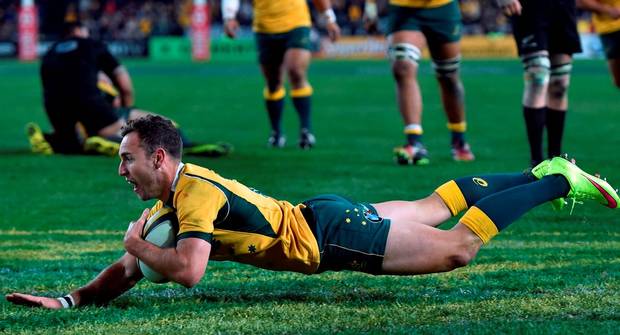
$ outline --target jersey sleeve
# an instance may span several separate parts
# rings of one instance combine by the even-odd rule
[[[106,45],[98,41],[95,42],[96,56],[96,60],[98,68],[105,73],[108,77],[112,78],[114,70],[120,65],[119,61],[111,54]]]
[[[214,185],[208,182],[199,180],[195,180],[190,182],[181,189],[177,189],[175,193],[175,206],[179,223],[179,230],[177,240],[191,237],[200,238],[210,243],[214,229],[214,223],[219,216],[228,209],[227,199],[224,193]]]

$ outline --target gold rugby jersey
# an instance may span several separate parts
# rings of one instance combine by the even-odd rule
[[[593,24],[595,29],[597,33],[601,34],[605,34],[614,32],[620,30],[620,19],[614,19],[607,15],[602,15],[597,13],[593,13]],[[620,7],[620,0],[599,0],[600,3],[615,7]]]
[[[448,4],[454,0],[389,0],[389,4],[397,6],[405,7],[424,8],[433,8]]]
[[[310,27],[311,23],[310,12],[306,0],[253,0],[254,11],[253,30],[260,33],[284,33],[299,27]]]
[[[224,178],[213,171],[193,164],[181,164],[171,190],[171,196],[166,205],[175,209],[179,224],[178,239],[193,237],[201,238],[211,243],[210,259],[220,261],[229,260],[248,264],[267,269],[294,271],[308,274],[315,272],[319,264],[320,256],[317,242],[301,212],[303,204],[295,206],[286,201],[281,201],[264,195],[236,181]],[[151,215],[164,205],[161,200],[151,210]]]

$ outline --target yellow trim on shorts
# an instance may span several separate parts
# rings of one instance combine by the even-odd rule
[[[453,217],[455,216],[460,212],[468,208],[466,200],[462,192],[454,180],[451,180],[438,187],[435,191],[442,199],[449,209]]]
[[[449,123],[448,122],[447,127],[450,131],[457,132],[465,132],[467,128],[467,124],[464,120],[463,122],[455,123]]]
[[[313,94],[313,90],[312,86],[309,85],[298,89],[295,89],[291,90],[291,97],[296,98],[304,97],[308,97],[312,95]]]
[[[281,87],[274,92],[270,92],[268,88],[264,88],[263,93],[264,99],[269,101],[273,101],[282,99],[285,97],[286,93],[284,87]]]
[[[499,233],[498,229],[494,223],[483,211],[476,207],[472,206],[459,221],[461,223],[468,227],[475,234],[486,244],[496,235]]]

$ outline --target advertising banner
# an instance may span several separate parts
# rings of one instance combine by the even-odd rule
[[[18,13],[18,56],[20,60],[27,61],[31,61],[37,59],[38,29],[38,19],[37,10],[32,0],[23,0]]]
[[[191,29],[192,51],[192,59],[199,61],[205,61],[210,59],[210,45],[209,47],[210,40],[209,17],[208,6],[205,0],[194,0],[191,18]]]

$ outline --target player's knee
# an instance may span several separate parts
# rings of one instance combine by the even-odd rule
[[[566,97],[568,89],[570,82],[570,74],[572,70],[572,64],[570,63],[561,64],[553,65],[550,72],[549,95],[554,99],[563,99]]]
[[[548,85],[550,76],[550,60],[546,54],[535,53],[530,55],[524,55],[522,59],[524,67],[524,75],[525,85],[533,90],[538,87],[543,87]]]
[[[293,68],[288,69],[288,76],[290,81],[293,86],[299,86],[303,84],[306,80],[306,73],[305,69],[297,67],[293,67]]]
[[[448,257],[447,264],[450,270],[466,266],[472,261],[475,255],[472,251],[465,247],[458,248]]]
[[[437,77],[440,81],[444,81],[449,83],[453,83],[457,86],[460,81],[459,72],[461,59],[460,55],[453,58],[441,60],[433,60],[432,65]]]
[[[417,66],[415,66],[411,63],[406,61],[396,61],[392,63],[392,72],[395,79],[399,81],[408,78],[417,77]]]
[[[419,48],[412,44],[408,43],[395,43],[397,44],[390,45],[388,49],[388,56],[392,64],[392,70],[394,75],[397,79],[413,75],[416,75],[418,65],[418,61],[421,57],[421,52]]]

